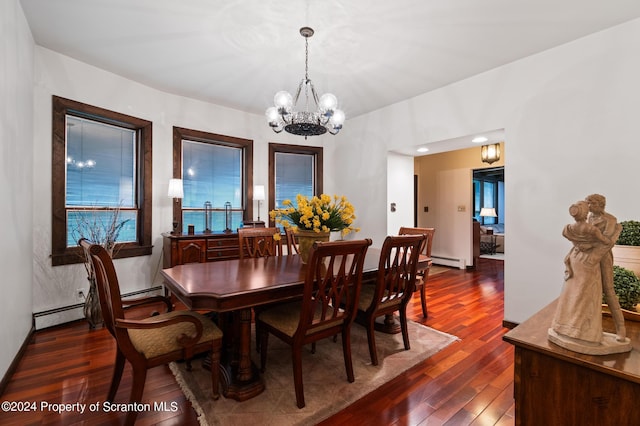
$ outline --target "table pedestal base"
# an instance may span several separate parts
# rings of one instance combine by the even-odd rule
[[[374,330],[389,334],[396,334],[401,332],[401,326],[399,320],[393,315],[388,314],[383,317],[377,318],[374,322]]]
[[[220,383],[222,387],[222,393],[224,397],[242,401],[252,398],[264,391],[265,387],[263,379],[257,366],[250,359],[251,343],[251,308],[221,314],[218,318],[219,326],[224,330],[225,342],[220,364]],[[205,368],[211,369],[211,362],[209,357],[202,363]]]

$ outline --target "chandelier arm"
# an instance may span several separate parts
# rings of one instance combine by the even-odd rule
[[[309,85],[311,88],[312,96],[316,106],[316,109],[319,105],[319,99],[317,95],[317,93],[313,84],[310,80],[308,80],[309,84]]]
[[[301,80],[296,91],[296,93],[293,100],[293,104],[294,108],[296,106],[305,80],[303,80],[305,79]]]

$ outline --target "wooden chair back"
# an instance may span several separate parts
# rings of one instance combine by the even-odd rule
[[[242,228],[238,229],[239,243],[239,254],[241,259],[245,257],[256,258],[260,257],[277,256],[282,255],[282,241],[273,237],[280,234],[280,230],[275,227],[270,227],[266,228]]]
[[[106,250],[99,250],[97,245],[92,245],[87,239],[81,239],[78,244],[84,249],[86,259],[90,263],[89,268],[95,282],[102,314],[104,325],[113,337],[116,338],[115,329],[115,320],[112,307],[112,300],[111,292],[107,285],[103,285],[103,283],[110,282],[114,282],[117,287],[114,291],[117,295],[118,299],[120,299],[119,285],[115,273],[111,259]],[[96,270],[95,262],[93,256],[100,257],[105,255],[109,258],[105,266],[105,261],[101,261],[102,265],[100,269]],[[114,277],[110,281],[106,276],[108,268]],[[100,274],[100,286],[98,280],[98,274]]]
[[[433,239],[435,231],[435,228],[421,228],[413,227],[415,228],[407,227],[401,227],[397,235],[425,235],[425,240],[424,240],[420,249],[420,253],[428,257],[431,257]]]
[[[343,331],[345,326],[351,323],[354,319],[362,283],[363,265],[367,250],[372,243],[371,239],[327,242],[315,242],[309,255],[310,260],[307,266],[302,302],[300,319],[296,333],[299,338],[304,340],[314,335],[331,336]],[[322,337],[316,336],[314,341]]]
[[[420,291],[422,309],[424,318],[428,317],[426,298],[426,282],[428,278],[429,271],[432,264],[432,245],[435,232],[435,228],[419,228],[401,227],[399,231],[399,235],[424,235],[425,238],[420,249],[420,254],[429,258],[426,268],[419,269],[417,274],[419,279],[416,284]]]
[[[382,247],[379,263],[375,295],[369,310],[376,312],[387,308],[391,305],[407,304],[415,289],[416,271],[420,249],[423,245],[425,239],[425,235],[418,234],[413,235],[387,236]]]
[[[285,236],[286,236],[285,242],[287,250],[287,254],[299,254],[299,250],[297,240],[296,242],[295,234],[292,228],[290,227],[286,227],[284,228],[285,232]]]

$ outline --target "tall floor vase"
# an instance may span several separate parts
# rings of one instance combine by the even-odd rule
[[[95,328],[103,323],[103,318],[98,294],[96,286],[95,276],[89,277],[90,285],[87,296],[85,300],[84,306],[83,310],[85,318],[88,322],[91,329]]]

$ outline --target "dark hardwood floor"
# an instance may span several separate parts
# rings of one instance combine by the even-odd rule
[[[503,327],[503,261],[481,259],[476,271],[451,270],[431,277],[427,288],[429,319],[422,319],[419,294],[415,294],[408,311],[410,319],[456,336],[461,339],[322,423],[326,425],[350,425],[355,424],[378,425],[514,425],[513,374],[513,347],[501,340],[507,329]],[[0,425],[19,425],[122,424],[125,416],[120,412],[90,411],[90,404],[103,401],[110,383],[115,344],[106,329],[89,330],[85,322],[76,322],[36,332],[17,370],[0,400],[16,402],[13,408],[22,408],[19,412],[0,411]],[[139,412],[137,425],[197,425],[196,415],[166,366],[149,370],[143,397],[143,403],[167,402],[166,411]],[[116,398],[117,403],[126,402],[131,389],[130,368],[127,364]],[[85,414],[78,414],[76,403],[87,404]],[[53,410],[61,408],[71,410],[60,414]],[[44,407],[45,403],[70,405]],[[17,406],[26,401],[25,407]]]

